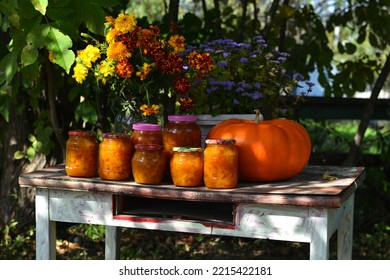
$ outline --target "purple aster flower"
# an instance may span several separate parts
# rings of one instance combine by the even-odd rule
[[[226,68],[228,66],[228,62],[226,61],[221,61],[217,62],[217,64],[219,67]]]
[[[305,82],[307,86],[311,87],[310,88],[314,86],[315,84],[316,83],[309,82]]]
[[[303,81],[305,79],[304,76],[297,72],[293,74],[293,79],[300,81]]]

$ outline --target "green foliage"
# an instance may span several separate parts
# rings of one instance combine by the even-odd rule
[[[349,144],[355,133],[358,126],[358,122],[353,120],[349,121],[325,121],[301,120],[307,129],[311,137],[314,152],[319,153],[329,151],[341,153],[347,153],[349,149]],[[380,155],[384,158],[386,158],[390,145],[389,139],[390,131],[386,126],[372,126],[367,129],[361,148],[361,152],[364,154],[373,154]]]
[[[47,94],[49,89],[48,70],[56,78],[55,85],[68,84],[67,77],[75,60],[74,46],[80,41],[80,31],[86,30],[99,34],[103,34],[106,11],[107,7],[115,7],[119,2],[115,0],[59,0],[55,1],[39,0],[16,0],[0,2],[0,19],[1,31],[5,37],[0,46],[1,53],[0,58],[0,113],[6,122],[10,120],[10,107],[16,105],[19,110],[26,110],[31,107],[34,113],[39,116],[34,125],[35,130],[29,137],[30,146],[24,151],[19,151],[14,154],[17,159],[26,158],[31,161],[37,153],[47,154],[55,147],[55,140],[53,136],[54,129],[50,117],[45,108],[45,104],[50,97]],[[97,123],[96,104],[93,110],[90,103],[86,102],[73,111],[77,112],[73,118],[86,122]],[[25,93],[30,99],[24,99],[22,103],[16,101],[21,92]],[[56,66],[51,70],[46,66],[49,58]],[[59,96],[55,97],[59,100],[68,98],[59,90]],[[79,98],[84,93],[79,90]]]
[[[2,229],[0,227],[0,259],[15,259],[13,260],[31,259],[31,255],[35,253],[30,249],[33,249],[33,241],[35,241],[35,225],[31,225],[26,229],[21,230],[18,226],[18,221],[13,220]]]
[[[37,153],[41,153],[47,156],[54,147],[55,143],[52,138],[53,128],[50,126],[49,113],[48,111],[44,111],[40,113],[40,114],[37,120],[35,121],[34,126],[35,127],[34,134],[29,134],[28,139],[31,144],[25,151],[16,151],[14,155],[15,159],[27,158],[31,163]]]
[[[69,232],[75,234],[81,234],[86,237],[94,241],[99,241],[104,240],[105,232],[105,227],[100,225],[99,225],[98,225],[76,224],[78,225],[74,225],[69,228]]]

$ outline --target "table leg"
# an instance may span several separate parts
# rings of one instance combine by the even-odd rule
[[[47,189],[43,189],[37,188],[35,201],[36,207],[36,259],[41,260],[56,259],[56,221],[50,221],[49,204],[49,192]]]
[[[340,223],[337,234],[338,251],[337,252],[338,259],[350,260],[352,257],[352,253],[353,231],[353,226],[354,204],[354,194],[352,194],[350,198],[345,202],[346,211],[344,216]]]
[[[105,259],[108,260],[115,260],[120,258],[120,245],[121,233],[121,229],[120,227],[112,226],[106,226],[105,229]]]
[[[311,218],[312,224],[311,234],[310,249],[310,260],[325,260],[329,259],[329,244],[330,236],[329,223],[329,219],[328,214],[326,209],[321,210],[312,210],[319,212],[314,215],[313,214]]]

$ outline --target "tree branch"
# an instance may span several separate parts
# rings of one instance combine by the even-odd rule
[[[269,20],[266,21],[266,24],[264,28],[263,27],[262,35],[265,40],[267,40],[268,37],[272,26],[273,24],[273,20],[277,11],[279,4],[280,0],[274,0],[271,5],[270,9],[268,13]]]
[[[56,103],[55,99],[56,99],[57,88],[56,90],[55,81],[53,76],[54,68],[53,70],[53,65],[48,58],[47,54],[45,57],[45,65],[47,81],[47,88],[46,88],[48,95],[49,107],[49,111],[51,123],[52,124],[55,135],[61,147],[63,158],[64,159],[65,159],[66,151],[66,141],[62,134],[62,130],[60,127],[59,122],[57,116]]]
[[[349,152],[347,157],[343,164],[347,166],[355,165],[356,163],[362,141],[375,107],[376,100],[377,100],[380,92],[383,87],[390,72],[390,54],[388,54],[386,61],[376,81],[372,90],[371,95],[359,124],[358,130],[357,131],[352,142],[351,143]]]

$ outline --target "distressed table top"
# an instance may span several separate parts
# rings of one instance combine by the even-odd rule
[[[109,193],[117,195],[123,195],[180,200],[197,201],[245,203],[259,203],[313,207],[326,207],[337,208],[350,196],[363,181],[365,177],[364,167],[318,166],[309,165],[299,174],[295,177],[286,181],[267,183],[239,183],[236,188],[227,190],[212,190],[205,187],[178,187],[169,183],[158,185],[144,185],[138,184],[133,181],[108,181],[97,178],[77,178],[66,176],[64,164],[61,164],[21,175],[18,181],[22,187],[48,188],[91,191]],[[325,172],[338,179],[332,180],[325,180],[323,176]]]

